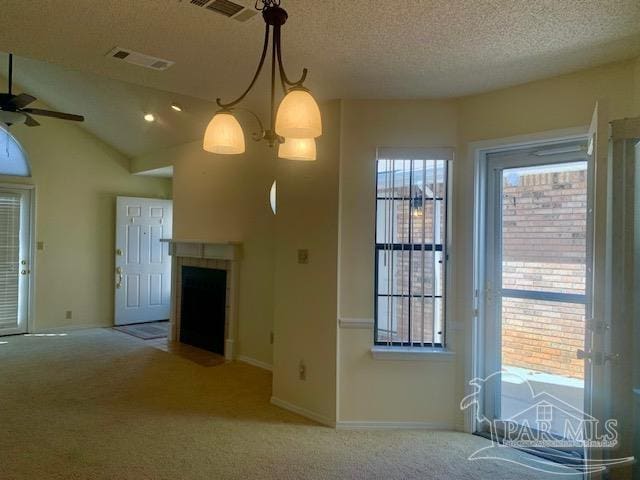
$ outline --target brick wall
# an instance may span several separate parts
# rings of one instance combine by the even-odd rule
[[[585,294],[586,230],[586,170],[553,173],[534,173],[511,177],[507,174],[504,179],[503,228],[503,288],[578,294]],[[504,298],[502,308],[502,364],[577,378],[584,378],[583,362],[576,359],[576,350],[584,347],[584,305],[578,304]]]

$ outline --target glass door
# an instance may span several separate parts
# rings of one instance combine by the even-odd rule
[[[549,145],[488,155],[486,255],[486,306],[485,363],[487,375],[493,374],[486,390],[486,414],[502,424],[501,436],[522,435],[522,431],[545,432],[551,438],[562,439],[582,430],[584,415],[585,363],[583,356],[586,337],[586,322],[590,309],[590,277],[588,273],[590,178],[586,141],[557,145]]]
[[[31,188],[13,187],[0,187],[0,335],[18,334],[27,332],[29,309],[29,296],[31,272]]]

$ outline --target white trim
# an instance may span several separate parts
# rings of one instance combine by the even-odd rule
[[[454,161],[455,147],[377,147],[377,159],[424,159],[435,160]]]
[[[266,363],[247,356],[241,355],[236,355],[235,360],[241,362],[245,363],[265,370],[272,371],[273,368],[271,364]]]
[[[410,347],[378,346],[378,345],[371,348],[372,357],[377,360],[401,360],[405,361],[414,360],[429,360],[452,361],[455,359],[455,353],[450,350],[440,348],[420,347]]]
[[[412,421],[408,422],[404,421],[338,421],[336,424],[336,429],[345,430],[455,430],[456,425],[452,422],[418,422]]]
[[[474,378],[482,376],[483,362],[480,356],[482,350],[483,338],[482,326],[484,321],[483,316],[484,303],[482,292],[484,288],[484,263],[481,256],[484,251],[484,230],[485,216],[484,211],[486,172],[486,158],[488,154],[497,152],[526,147],[532,145],[553,144],[586,138],[590,126],[583,126],[564,129],[552,130],[523,135],[471,142],[468,143],[468,153],[469,161],[474,167],[474,207],[473,246],[473,278],[474,282],[471,303],[470,334],[466,336],[465,352],[468,352],[464,361],[465,395],[472,393],[472,388],[468,383]],[[476,428],[475,412],[469,408],[464,414],[464,431],[473,434]]]
[[[321,424],[334,428],[336,427],[336,422],[322,415],[304,408],[272,396],[270,400],[270,403],[276,406],[297,414],[309,419],[313,420]]]
[[[235,343],[233,339],[226,338],[224,344],[224,355],[226,360],[231,362],[234,358],[234,347]]]
[[[38,333],[61,333],[75,331],[79,330],[100,329],[107,329],[111,330],[113,326],[107,325],[90,325],[87,324],[83,325],[71,325],[55,327],[49,327],[37,328],[28,333],[40,334]]]
[[[354,329],[372,329],[374,326],[374,320],[369,318],[338,318],[339,328]]]

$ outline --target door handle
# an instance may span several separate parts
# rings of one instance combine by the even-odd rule
[[[121,267],[117,267],[116,269],[116,273],[118,276],[118,278],[116,284],[116,289],[120,289],[121,287],[123,278],[122,269]]]
[[[586,359],[591,359],[593,355],[590,353],[588,353],[581,349],[578,349],[576,352],[576,358],[581,360]]]
[[[620,358],[620,353],[612,353],[604,354],[601,352],[586,352],[582,349],[578,349],[576,353],[576,359],[589,359],[593,361],[595,365],[602,365],[608,362],[616,363]]]

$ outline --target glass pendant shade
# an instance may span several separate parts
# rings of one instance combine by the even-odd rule
[[[302,161],[316,161],[316,142],[314,138],[299,139],[295,138],[286,138],[284,143],[280,144],[278,155],[281,158]]]
[[[275,129],[277,134],[288,139],[310,139],[318,137],[322,135],[322,125],[320,111],[318,105],[313,97],[308,91],[300,89],[294,89],[289,92],[281,102],[277,112]]]
[[[209,152],[220,154],[240,154],[245,152],[245,141],[243,132],[241,126],[235,117],[230,112],[221,112],[216,113],[208,125],[205,134],[203,144],[203,149]]]

